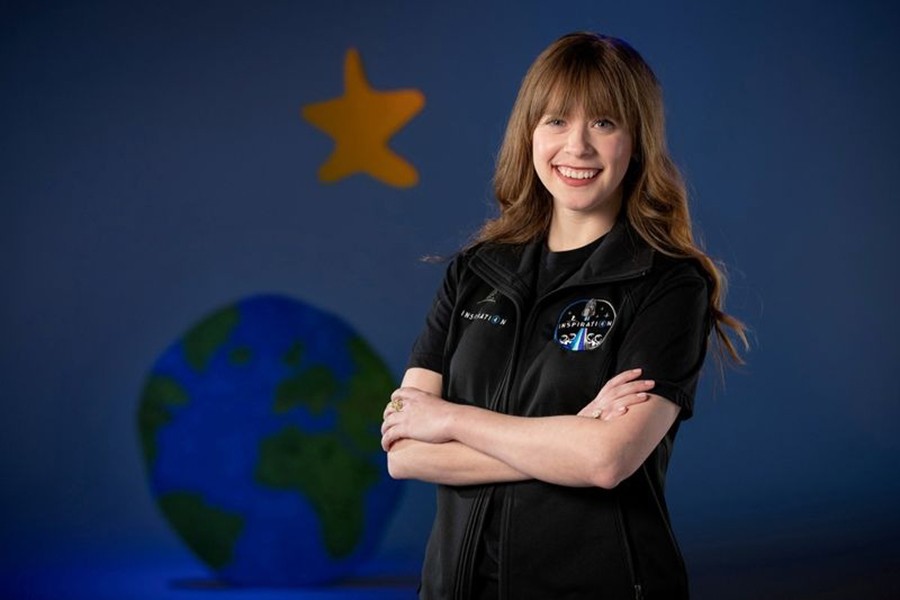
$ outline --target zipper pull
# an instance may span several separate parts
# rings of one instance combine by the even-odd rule
[[[635,596],[635,600],[643,600],[644,597],[642,591],[642,587],[639,583],[634,585]]]

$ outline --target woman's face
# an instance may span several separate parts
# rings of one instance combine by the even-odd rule
[[[628,168],[632,152],[632,139],[625,125],[603,116],[586,116],[581,108],[566,115],[547,114],[541,118],[533,133],[533,161],[537,175],[554,200],[554,215],[571,211],[586,216],[615,217],[621,205],[621,184]]]

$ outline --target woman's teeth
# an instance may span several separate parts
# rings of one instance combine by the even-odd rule
[[[580,180],[593,178],[599,173],[600,169],[576,169],[568,167],[558,166],[557,169],[564,177],[575,179],[580,179]]]

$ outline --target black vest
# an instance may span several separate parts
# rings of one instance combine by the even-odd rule
[[[658,381],[653,392],[682,406],[681,419],[690,417],[698,374],[703,361],[709,327],[705,277],[692,261],[670,259],[652,250],[621,220],[578,272],[539,298],[533,293],[541,241],[524,245],[483,245],[457,257],[447,273],[456,295],[444,353],[443,397],[451,401],[475,404],[508,414],[533,417],[578,413],[611,377],[628,368],[643,367],[645,377]],[[638,598],[675,600],[688,597],[686,570],[670,526],[663,494],[665,473],[678,426],[677,422],[637,472],[613,489],[564,487],[535,480],[504,484],[500,541],[500,598],[513,600],[579,598],[628,599]],[[466,600],[470,594],[476,552],[493,486],[440,486],[437,491],[437,514],[425,556],[421,598]],[[691,348],[659,363],[650,337],[659,320],[680,319],[687,309],[693,338],[684,342]],[[687,285],[692,291],[685,306],[666,306],[662,290]]]

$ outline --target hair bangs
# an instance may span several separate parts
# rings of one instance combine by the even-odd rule
[[[532,121],[535,126],[541,117],[548,114],[566,116],[579,109],[583,110],[587,118],[605,117],[625,125],[636,122],[628,103],[622,92],[624,86],[614,67],[593,52],[568,52],[555,56],[556,60],[547,65],[543,82],[535,88],[536,94],[532,108]]]

